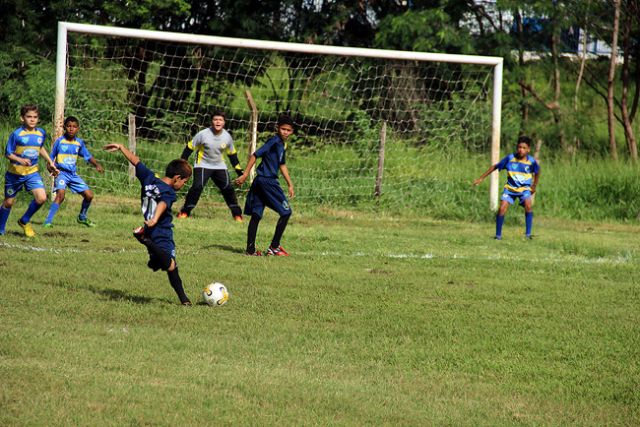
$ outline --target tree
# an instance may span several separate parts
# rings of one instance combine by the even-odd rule
[[[607,109],[610,154],[613,160],[617,160],[618,158],[616,141],[615,136],[615,121],[614,112],[615,108],[614,101],[615,75],[617,56],[620,9],[620,0],[613,0],[614,6],[613,27],[612,29],[610,62],[608,76]]]

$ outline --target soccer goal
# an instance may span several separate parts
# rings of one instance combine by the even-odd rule
[[[273,132],[278,113],[288,112],[297,123],[297,131],[287,147],[287,162],[296,186],[297,200],[340,207],[378,203],[401,207],[427,207],[437,203],[456,203],[460,192],[471,191],[471,177],[464,170],[467,159],[481,156],[487,163],[499,161],[503,58],[342,47],[251,40],[59,22],[58,35],[55,118],[56,134],[61,134],[64,115],[76,115],[81,121],[81,133],[93,154],[105,164],[106,173],[101,175],[85,170],[93,186],[105,192],[117,192],[133,184],[122,160],[98,151],[103,144],[114,142],[135,146],[135,150],[150,167],[159,172],[170,159],[179,157],[184,144],[199,130],[210,124],[210,113],[218,107],[226,112],[226,128],[232,133],[243,165],[254,143],[259,145]],[[496,172],[490,179],[490,209],[497,208],[498,184]]]

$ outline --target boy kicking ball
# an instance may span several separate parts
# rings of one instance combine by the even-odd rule
[[[152,171],[145,166],[136,155],[120,144],[106,144],[103,149],[110,152],[120,151],[129,162],[135,167],[136,175],[141,184],[141,206],[144,217],[144,225],[135,229],[133,233],[138,240],[147,247],[149,255],[148,267],[155,271],[161,270],[166,271],[171,285],[175,291],[182,305],[191,306],[191,302],[184,291],[182,281],[179,275],[176,260],[176,252],[173,237],[173,229],[171,207],[177,198],[175,191],[181,189],[191,177],[192,169],[188,162],[182,159],[175,159],[167,165],[164,178],[157,178]]]
[[[518,140],[515,153],[512,153],[506,156],[496,164],[491,166],[487,171],[474,181],[475,186],[479,185],[489,174],[496,170],[507,169],[507,182],[504,188],[498,213],[496,217],[496,231],[495,240],[502,240],[502,229],[505,216],[509,206],[514,204],[515,199],[519,199],[519,203],[524,207],[525,213],[525,234],[527,239],[532,239],[532,233],[533,216],[532,205],[532,196],[535,194],[540,174],[540,168],[538,163],[533,156],[529,155],[530,151],[531,141],[529,137],[525,136],[521,136]]]

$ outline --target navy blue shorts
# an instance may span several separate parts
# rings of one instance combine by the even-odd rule
[[[159,256],[148,249],[149,257],[148,267],[155,271],[160,270],[166,270],[169,268],[171,259],[173,259],[177,268],[175,244],[173,238],[173,233],[171,229],[161,228],[145,228],[145,234],[151,239],[153,243],[165,253],[164,256]]]
[[[244,211],[245,215],[251,215],[255,214],[262,218],[265,206],[275,211],[281,216],[287,216],[293,214],[287,198],[277,179],[260,177],[258,175],[254,180],[247,196]]]

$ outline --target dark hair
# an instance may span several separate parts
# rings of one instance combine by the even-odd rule
[[[71,122],[73,122],[79,125],[79,120],[74,116],[68,116],[64,121],[64,126],[66,127],[67,124]]]
[[[39,114],[39,109],[37,105],[33,104],[26,104],[22,106],[20,110],[20,115],[21,117],[25,116],[28,112],[33,111],[34,111]]]
[[[181,178],[187,178],[191,177],[192,173],[192,169],[190,165],[186,160],[182,159],[175,159],[170,162],[166,167],[165,176],[172,178],[177,175]]]
[[[526,136],[522,135],[524,136],[520,136],[517,141],[517,144],[524,143],[528,146],[531,147],[531,144],[532,142],[530,137]]]
[[[294,123],[292,118],[289,115],[283,114],[279,116],[277,122],[277,126],[279,127],[282,125],[289,125],[292,127],[294,127]]]
[[[217,109],[213,111],[211,115],[211,119],[212,121],[215,116],[220,116],[226,119],[224,111],[221,110],[221,109]]]

